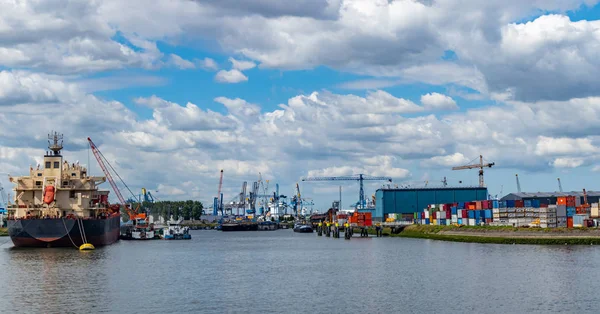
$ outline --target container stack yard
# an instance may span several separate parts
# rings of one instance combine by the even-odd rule
[[[416,223],[427,225],[454,225],[477,226],[486,225],[501,226],[553,228],[595,227],[599,222],[599,203],[588,204],[585,195],[583,205],[577,196],[563,196],[557,198],[557,204],[545,204],[537,200],[509,200],[505,201],[491,200],[442,204],[431,204],[421,212],[414,213],[414,219]],[[389,214],[388,220],[394,220],[398,218],[396,214]]]

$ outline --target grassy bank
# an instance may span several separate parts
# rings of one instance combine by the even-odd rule
[[[0,228],[0,236],[8,236],[8,229],[6,228]]]
[[[536,228],[494,227],[446,226],[436,226],[415,225],[406,227],[401,233],[389,235],[395,237],[420,238],[446,241],[483,243],[514,244],[573,245],[583,245],[600,244],[600,230],[596,229],[577,229],[555,228],[546,229]]]

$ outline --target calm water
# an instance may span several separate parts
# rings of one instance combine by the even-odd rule
[[[415,239],[379,238],[345,240],[319,237],[314,234],[297,234],[288,229],[269,232],[243,232],[193,231],[191,241],[121,242],[92,252],[80,252],[74,249],[11,249],[10,241],[0,247],[0,313],[257,313],[427,313],[436,312],[453,313],[473,312],[482,313],[596,313],[600,312],[600,298],[596,295],[600,288],[600,246],[527,246],[454,243]],[[0,243],[9,239],[0,237]]]

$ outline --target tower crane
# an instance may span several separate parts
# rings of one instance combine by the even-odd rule
[[[135,210],[130,207],[127,203],[116,184],[108,167],[111,169],[124,185],[134,198],[136,197],[116,171],[100,151],[89,136],[87,139],[90,145],[91,149],[101,168],[117,197],[120,203],[124,208],[127,213],[134,224],[139,220],[143,220],[147,222],[148,217],[147,217],[146,213],[138,213],[139,207],[139,203]]]
[[[496,164],[493,162],[484,164],[482,155],[480,155],[479,158],[480,160],[478,164],[470,164],[462,166],[453,167],[452,170],[477,169],[476,168],[480,169],[479,172],[479,186],[481,187],[485,187],[484,180],[484,172],[483,168],[490,168]]]
[[[0,182],[0,196],[1,200],[0,205],[0,214],[8,208],[8,198],[6,195],[4,188]]]
[[[364,193],[364,186],[363,181],[381,181],[386,180],[384,181],[392,182],[392,177],[376,176],[371,176],[363,174],[356,174],[358,175],[346,176],[324,177],[305,177],[300,181],[359,181],[360,186],[359,195],[359,203],[357,207],[362,209],[366,208],[366,201]]]
[[[563,193],[561,192],[563,192],[563,188],[562,187],[560,178],[557,178],[559,190],[559,192]]]
[[[516,176],[516,180],[517,188],[518,193],[521,193],[521,188],[519,179],[518,174],[514,175]]]

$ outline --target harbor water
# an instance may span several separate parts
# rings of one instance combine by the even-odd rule
[[[81,252],[74,249],[13,249],[8,238],[0,238],[0,242],[9,241],[0,247],[0,313],[336,313],[468,313],[598,313],[600,301],[594,292],[600,290],[600,246],[542,246],[457,243],[418,239],[388,238],[371,238],[335,239],[283,230],[264,232],[192,231],[192,240],[172,241],[159,240],[143,242],[125,241],[89,252]]]

